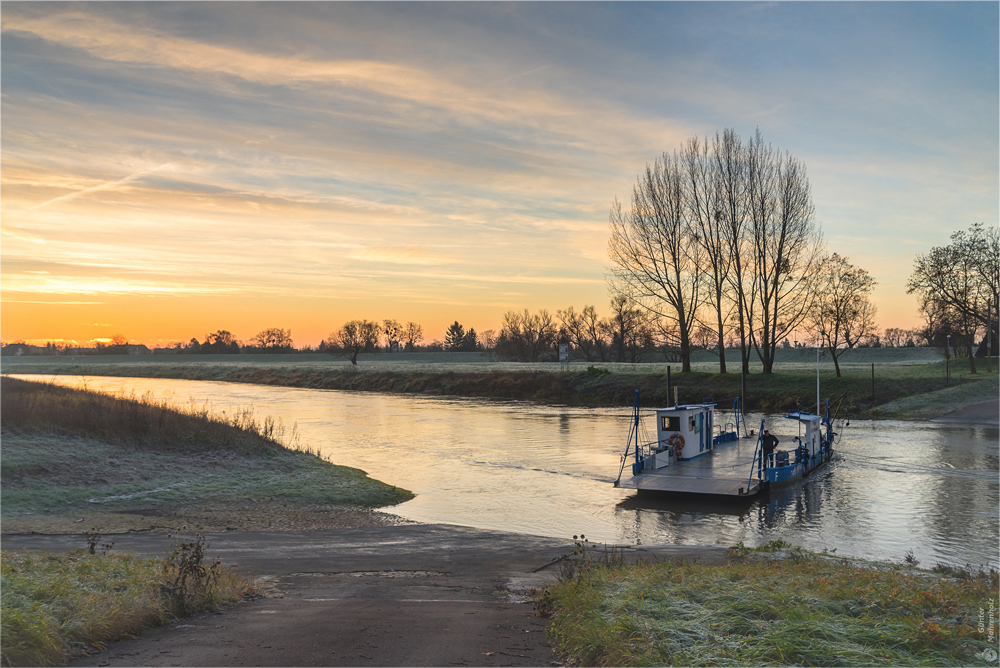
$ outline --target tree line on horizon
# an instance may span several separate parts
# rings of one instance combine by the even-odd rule
[[[859,347],[938,346],[970,359],[970,372],[975,373],[975,355],[997,355],[1000,302],[1000,246],[997,227],[979,224],[953,234],[949,243],[917,257],[907,288],[919,297],[923,328],[878,330],[871,295],[877,283],[868,271],[838,253],[826,254],[815,214],[804,163],[764,142],[759,130],[747,140],[729,128],[711,139],[691,138],[674,153],[664,153],[638,175],[627,207],[615,198],[610,209],[609,268],[610,315],[601,318],[593,306],[558,310],[554,318],[546,309],[505,312],[499,329],[479,333],[454,321],[442,340],[423,345],[423,327],[415,322],[348,320],[314,348],[295,349],[290,330],[268,327],[244,343],[224,329],[173,347],[176,352],[207,354],[325,352],[346,357],[355,365],[360,353],[411,351],[487,352],[491,359],[530,362],[557,359],[558,343],[569,344],[573,356],[591,361],[639,362],[657,356],[691,370],[691,353],[706,349],[718,355],[720,373],[727,373],[726,349],[739,349],[742,371],[749,372],[750,355],[757,355],[765,374],[772,372],[776,351],[798,337],[828,351],[840,376],[839,357],[843,350]],[[129,351],[127,339],[120,335],[88,352],[114,355]],[[24,354],[26,343],[4,344],[4,354]]]
[[[295,347],[290,330],[267,328],[247,341],[238,340],[226,329],[205,335],[203,343],[194,337],[187,343],[178,343],[163,352],[203,354],[305,353],[323,352],[346,357],[356,363],[357,355],[364,353],[427,352],[481,352],[494,361],[540,362],[558,360],[558,344],[568,344],[572,359],[599,362],[679,361],[677,351],[656,336],[656,331],[638,309],[630,308],[620,296],[610,300],[611,316],[601,317],[594,306],[586,305],[579,311],[572,306],[557,310],[554,318],[546,308],[534,313],[526,310],[505,312],[500,331],[487,330],[480,334],[456,321],[446,331],[444,339],[421,344],[424,339],[422,326],[412,321],[403,326],[393,320],[382,321],[354,320],[345,323],[317,346]],[[28,346],[19,341],[3,345],[3,354],[126,354],[131,346],[123,335],[115,335],[111,341],[89,349],[50,343],[43,347]],[[932,345],[940,330],[888,328],[881,333],[874,333],[859,343],[857,347],[918,347]],[[694,349],[716,352],[713,334],[700,329],[693,344]],[[787,339],[782,342],[782,348],[806,347],[806,343]],[[728,350],[738,349],[738,341],[732,335],[724,344]]]

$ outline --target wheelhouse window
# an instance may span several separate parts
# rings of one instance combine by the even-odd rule
[[[680,431],[680,418],[677,416],[661,416],[661,431]]]

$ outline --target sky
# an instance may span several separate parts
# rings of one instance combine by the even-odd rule
[[[421,323],[428,341],[442,338],[449,323],[498,331],[505,311],[594,307],[608,315],[608,213],[615,196],[627,201],[637,175],[647,164],[691,138],[734,129],[746,138],[759,128],[765,140],[805,163],[826,248],[867,269],[879,281],[874,295],[880,327],[917,327],[917,301],[904,288],[915,258],[977,222],[998,224],[1000,57],[998,2],[784,3],[235,3],[43,3],[3,2],[0,149],[0,332],[4,341],[94,340],[118,334],[155,347],[225,329],[243,340],[270,326],[290,329],[296,345],[315,345],[349,319],[391,319]]]

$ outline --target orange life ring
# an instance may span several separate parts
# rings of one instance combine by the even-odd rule
[[[684,437],[679,433],[675,433],[670,436],[667,442],[674,450],[675,455],[679,460],[685,443]]]

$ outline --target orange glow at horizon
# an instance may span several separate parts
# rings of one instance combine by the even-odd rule
[[[349,319],[414,321],[423,327],[426,343],[442,339],[452,321],[481,331],[499,330],[505,311],[594,307],[608,316],[607,215],[615,197],[626,202],[642,166],[689,139],[730,128],[747,137],[755,130],[806,163],[826,247],[873,273],[879,327],[918,328],[917,300],[904,288],[915,257],[975,222],[998,220],[997,83],[992,61],[995,5],[821,7],[810,10],[845,28],[841,34],[818,28],[794,3],[755,7],[707,3],[481,4],[333,3],[11,3],[3,7],[3,123],[0,127],[2,341],[93,341],[119,334],[152,347],[191,340],[224,328],[244,342],[269,326],[290,329],[296,346],[314,346]],[[963,26],[961,39],[912,40],[945,24]],[[796,64],[787,64],[789,43],[795,43]]]

